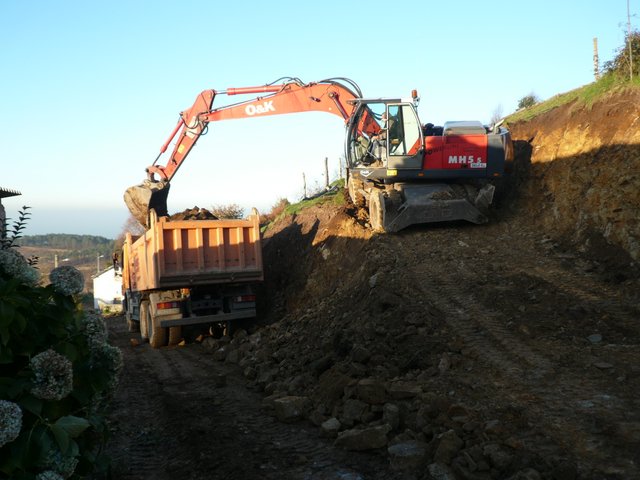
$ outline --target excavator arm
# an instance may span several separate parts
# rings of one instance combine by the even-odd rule
[[[191,107],[180,114],[180,118],[169,138],[161,147],[160,152],[153,164],[146,169],[147,178],[142,184],[129,188],[125,193],[125,202],[133,215],[142,225],[147,225],[149,210],[154,208],[160,216],[167,215],[166,201],[169,187],[169,183],[185,160],[200,137],[206,132],[210,122],[314,111],[327,112],[338,116],[348,123],[352,116],[356,100],[362,97],[359,87],[351,80],[342,78],[330,79],[306,84],[295,78],[278,79],[271,84],[253,87],[230,88],[221,91],[213,90],[206,90],[200,93]],[[257,95],[252,99],[229,105],[213,108],[214,99],[221,95]],[[159,164],[160,159],[176,136],[177,138],[173,151],[164,165]],[[364,123],[362,129],[373,129],[378,126],[374,121]]]

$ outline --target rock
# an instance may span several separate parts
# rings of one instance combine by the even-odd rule
[[[333,366],[334,360],[332,355],[326,355],[312,362],[308,365],[310,369],[317,377]]]
[[[598,334],[593,334],[587,337],[587,339],[593,344],[597,344],[601,342],[602,340],[602,335]]]
[[[419,468],[426,462],[427,456],[427,445],[421,442],[415,441],[408,441],[410,442],[399,443],[388,447],[387,451],[389,456],[391,467],[397,470],[411,470]]]
[[[348,426],[352,426],[357,423],[361,422],[364,415],[368,409],[368,404],[356,399],[349,399],[344,402],[343,410],[343,414],[341,419],[342,423]]]
[[[363,364],[367,363],[371,357],[371,352],[364,347],[358,345],[353,347],[351,354],[354,361]]]
[[[438,463],[450,465],[453,459],[464,445],[463,440],[458,437],[454,430],[450,430],[440,435],[438,446],[434,455],[434,459]]]
[[[280,421],[287,422],[295,421],[300,419],[304,416],[308,409],[310,404],[308,397],[294,396],[284,396],[273,401],[273,406],[277,417]]]
[[[505,470],[511,463],[514,457],[504,449],[498,444],[489,444],[484,446],[483,451],[484,456],[489,459],[491,463],[496,469],[501,470]]]
[[[357,395],[359,399],[371,405],[380,404],[384,404],[386,400],[386,389],[384,383],[375,379],[368,378],[360,380],[357,385]]]
[[[398,406],[394,404],[388,403],[383,406],[383,422],[391,426],[393,430],[397,429],[400,423],[400,412]]]
[[[542,476],[540,474],[537,470],[531,468],[527,468],[518,472],[514,475],[508,478],[507,480],[542,480]]]
[[[339,372],[336,367],[332,367],[320,376],[318,386],[318,396],[320,401],[322,401],[328,405],[331,405],[343,396],[345,387],[351,382],[351,378]]]
[[[592,364],[599,369],[604,370],[606,370],[614,368],[614,365],[610,363],[602,361],[597,361]]]
[[[378,280],[379,273],[376,273],[369,278],[369,287],[373,289],[376,285]]]
[[[322,434],[326,437],[332,438],[336,438],[340,429],[342,425],[338,419],[334,417],[332,417],[321,424],[321,430]]]
[[[207,351],[211,352],[215,352],[219,347],[219,345],[217,341],[212,337],[206,337],[202,340],[201,344]]]
[[[430,475],[433,480],[457,480],[456,476],[452,470],[446,465],[439,463],[433,463],[429,464],[427,468]]]
[[[225,361],[226,358],[229,351],[228,347],[227,346],[223,346],[214,351],[214,356],[215,360],[220,361]]]
[[[227,383],[227,379],[226,374],[214,374],[213,377],[214,383],[216,387],[221,387],[226,385]]]
[[[240,360],[240,351],[236,349],[233,350],[229,351],[228,352],[224,360],[226,364],[227,363],[238,364]]]
[[[381,425],[379,426],[347,430],[339,434],[335,442],[335,446],[354,451],[360,451],[378,449],[387,446],[387,434],[392,428],[388,425]]]
[[[405,399],[414,398],[422,393],[422,390],[420,386],[414,383],[406,382],[392,382],[388,389],[388,392],[391,397],[395,399]]]

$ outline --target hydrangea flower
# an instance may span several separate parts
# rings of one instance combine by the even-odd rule
[[[88,344],[92,350],[107,342],[108,335],[107,326],[102,315],[95,313],[84,313],[83,320],[84,328]]]
[[[66,265],[55,268],[51,271],[49,275],[50,282],[58,292],[67,295],[72,295],[80,293],[84,288],[84,276],[79,270],[72,266]]]
[[[108,391],[106,392],[107,396],[115,391],[118,384],[118,378],[123,367],[123,359],[122,350],[107,343],[104,343],[91,351],[91,362],[92,368],[104,368],[112,375],[107,386]]]
[[[38,398],[46,400],[60,400],[65,397],[72,391],[73,385],[73,374],[72,363],[64,356],[50,349],[33,357],[30,362],[31,369],[33,370],[35,377],[31,391],[32,394]]]
[[[46,467],[58,474],[63,478],[66,479],[72,476],[79,462],[77,458],[63,455],[60,451],[50,451],[47,456],[45,462]]]
[[[22,412],[19,406],[12,402],[5,400],[0,400],[0,447],[15,440],[19,435],[22,425]]]
[[[37,269],[31,266],[23,256],[13,248],[7,249],[0,249],[0,269],[9,276],[19,279],[22,283],[33,286],[37,284],[40,278],[40,274]]]
[[[36,480],[64,480],[64,478],[57,473],[57,472],[49,470],[37,474],[39,475],[36,476]]]

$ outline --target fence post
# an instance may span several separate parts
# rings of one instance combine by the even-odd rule
[[[599,66],[598,45],[598,41],[597,37],[593,37],[593,52],[594,72],[594,76],[596,81],[599,80],[600,76],[599,71]]]
[[[306,177],[304,172],[302,173],[303,181],[303,199],[305,199],[307,198],[307,194]]]

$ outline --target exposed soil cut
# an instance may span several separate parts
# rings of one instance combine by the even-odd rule
[[[569,106],[557,109],[534,122],[512,126],[518,154],[513,178],[488,226],[462,224],[413,227],[395,235],[372,235],[366,224],[366,214],[354,207],[318,206],[282,220],[265,233],[264,256],[266,273],[260,326],[238,331],[233,337],[156,350],[146,345],[131,346],[122,318],[111,319],[113,340],[125,351],[125,370],[113,413],[113,436],[108,448],[114,458],[114,478],[469,479],[640,479],[640,389],[638,227],[640,176],[638,105],[623,95],[586,111]]]

